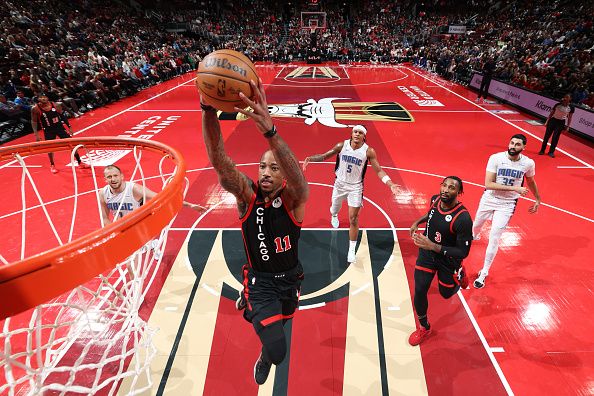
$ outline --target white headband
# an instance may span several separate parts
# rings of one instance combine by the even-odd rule
[[[366,136],[367,131],[365,127],[361,125],[355,125],[352,130],[352,131],[356,131],[357,130],[364,133]]]

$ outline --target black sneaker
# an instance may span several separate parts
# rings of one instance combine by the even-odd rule
[[[541,151],[538,152],[538,155],[544,155],[545,153],[545,152],[541,150]]]
[[[255,381],[259,386],[265,383],[269,374],[272,364],[273,363],[265,361],[262,352],[255,364],[254,369],[254,377]]]
[[[237,310],[240,311],[246,308],[247,304],[247,301],[243,292],[241,292],[239,297],[236,301],[235,305]]]

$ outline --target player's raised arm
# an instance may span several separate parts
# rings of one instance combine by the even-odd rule
[[[278,135],[269,112],[264,89],[262,82],[259,79],[257,85],[254,81],[250,81],[255,97],[253,102],[242,93],[239,94],[242,99],[253,111],[246,110],[236,107],[235,110],[254,120],[258,129],[267,139],[275,159],[278,162],[287,181],[287,185],[286,190],[293,200],[293,208],[301,205],[305,203],[309,195],[309,188],[297,159],[292,151],[284,140]]]
[[[217,116],[216,110],[210,106],[201,104],[202,110],[202,132],[207,151],[208,156],[218,176],[221,186],[236,197],[239,213],[243,215],[253,194],[252,183],[247,176],[237,170],[236,166],[225,151],[220,125]]]
[[[318,154],[306,157],[303,163],[302,168],[305,172],[307,165],[311,162],[321,162],[333,156],[338,154],[342,149],[345,143],[341,141],[341,142],[337,143],[333,148],[322,154]]]
[[[137,201],[144,200],[148,201],[158,194],[146,187],[139,184],[134,184],[133,191],[133,196]],[[183,206],[193,209],[200,212],[205,211],[207,208],[200,205],[191,203],[183,200]]]

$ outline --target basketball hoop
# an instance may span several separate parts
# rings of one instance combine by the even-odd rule
[[[91,394],[114,394],[123,378],[132,379],[131,395],[148,389],[134,389],[138,378],[146,374],[150,386],[149,364],[156,352],[151,340],[153,331],[139,315],[139,310],[159,268],[170,225],[182,206],[185,183],[185,162],[178,151],[159,142],[137,139],[113,138],[71,138],[0,148],[0,161],[15,160],[21,165],[21,210],[11,214],[1,214],[0,219],[14,223],[14,233],[18,232],[20,216],[22,235],[20,249],[12,249],[11,254],[21,250],[16,260],[0,250],[0,341],[4,347],[0,355],[0,394],[19,394],[36,395],[51,391]],[[73,233],[80,206],[94,200],[99,209],[99,189],[95,171],[97,164],[92,153],[121,150],[125,155],[132,153],[135,164],[130,180],[143,185],[151,178],[162,184],[162,190],[136,210],[104,227],[101,218],[93,220],[86,213],[82,219],[97,225],[96,230],[78,236]],[[44,200],[25,162],[40,154],[69,151],[72,165],[76,150],[86,151],[93,181],[89,191],[79,191],[79,182],[89,184],[88,178],[83,180],[84,171],[72,169],[74,188],[71,225],[67,238],[61,238],[56,226],[64,224],[50,214],[51,206],[65,199]],[[42,210],[58,242],[56,246],[26,257],[27,236],[32,236],[26,226],[27,211]],[[157,176],[149,177],[141,162],[158,161]],[[163,172],[165,161],[173,163],[171,175]],[[31,205],[30,189],[38,200],[38,205]],[[135,363],[129,371],[127,365],[135,355]]]

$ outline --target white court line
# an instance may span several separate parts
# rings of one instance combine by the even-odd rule
[[[20,165],[7,165],[2,167],[13,168],[22,168],[22,166]],[[40,165],[26,165],[27,168],[42,168],[42,166]]]
[[[172,110],[164,109],[138,109],[134,110],[127,110],[130,112],[201,112],[201,109],[170,109]]]
[[[541,202],[540,206],[545,206],[582,219],[592,223],[594,223],[594,219],[589,218],[585,216],[564,209],[559,207]],[[414,170],[402,168],[386,166],[382,165],[382,168],[405,172],[413,173],[418,174],[435,177],[442,178],[446,176],[432,173]],[[485,188],[483,184],[475,183],[467,180],[463,180],[465,184],[469,184],[483,189]],[[316,162],[314,163],[310,163],[309,167],[313,164],[327,164],[335,166],[335,162]],[[526,200],[532,202],[536,202],[533,199],[521,196],[520,199]]]
[[[285,70],[286,66],[283,66],[280,71],[279,71],[275,77],[275,79],[279,78],[279,75]]]
[[[210,293],[217,297],[219,297],[220,296],[218,292],[212,287],[206,284],[202,284],[201,286]]]
[[[485,109],[485,112],[497,118],[527,134],[538,140],[542,142],[543,139],[519,126],[509,121],[495,113],[493,113]],[[557,150],[578,162],[594,170],[594,166],[580,159],[564,150],[557,147]],[[433,82],[437,85],[442,87],[442,88],[475,106],[482,109],[478,104],[453,91],[446,87],[434,81]],[[417,72],[407,67],[407,69],[425,79],[429,81],[433,81]]]
[[[496,353],[504,353],[505,351],[503,347],[492,347],[490,348],[491,352]]]
[[[557,168],[562,169],[590,169],[589,167],[585,166],[557,166]]]
[[[321,302],[321,303],[312,304],[300,306],[299,307],[298,309],[300,310],[304,310],[317,308],[325,306],[325,302]]]
[[[350,76],[347,71],[345,67],[343,65],[342,67],[343,71],[344,71],[347,78],[348,79],[350,80]]]
[[[412,113],[416,112],[437,113],[484,113],[484,110],[407,110]]]
[[[471,322],[473,325],[493,365],[502,383],[508,394],[513,396],[514,394],[508,382],[495,357],[484,336],[465,299],[462,293],[461,288],[457,293],[457,294],[461,301],[463,306],[465,309]]]
[[[363,291],[368,288],[371,284],[368,282],[354,291],[353,290],[352,296],[354,296],[359,293]]]
[[[541,206],[545,206],[582,219],[594,224],[594,220],[587,217],[564,209],[559,207],[541,202]],[[381,166],[384,168],[399,171],[412,173],[441,178],[444,178],[445,176],[432,173],[408,169],[386,166]],[[213,170],[213,167],[205,167],[203,168],[199,168],[187,170],[187,173],[209,170]],[[53,201],[46,202],[46,205],[55,203],[69,199],[71,199],[75,196],[64,197]],[[463,181],[466,183],[484,189],[484,185],[465,180]],[[21,214],[21,210],[0,216],[1,219],[17,214]],[[246,163],[242,164],[236,164],[236,166],[250,166],[259,165],[259,163]],[[324,164],[335,165],[335,162],[317,162],[311,164]],[[402,231],[407,230],[404,228],[396,229],[392,223],[390,229],[397,231]],[[79,196],[96,192],[93,190],[79,193]],[[41,205],[38,205],[27,208],[27,210],[38,209]],[[536,202],[531,198],[521,197],[519,198],[532,202]],[[161,176],[146,177],[145,180],[150,180]],[[387,217],[384,211],[378,207],[379,211]],[[317,183],[311,183],[309,184],[327,186]],[[211,229],[214,230],[218,230],[221,228]]]
[[[186,81],[173,87],[163,92],[149,98],[132,106],[95,123],[91,125],[77,131],[72,135],[76,135],[103,123],[113,118],[131,110],[141,105],[161,96],[170,92],[188,83],[188,81]],[[195,77],[190,80],[190,81],[194,81]]]
[[[173,87],[165,91],[136,104],[125,109],[117,113],[103,119],[93,124],[79,130],[71,135],[75,136],[81,133],[97,126],[111,119],[124,113],[129,111],[134,108],[150,101],[154,99],[172,91],[188,83],[188,81],[186,81]],[[0,166],[0,170],[17,162],[18,161],[14,160],[5,164]],[[194,81],[195,77],[190,80],[190,81]]]

